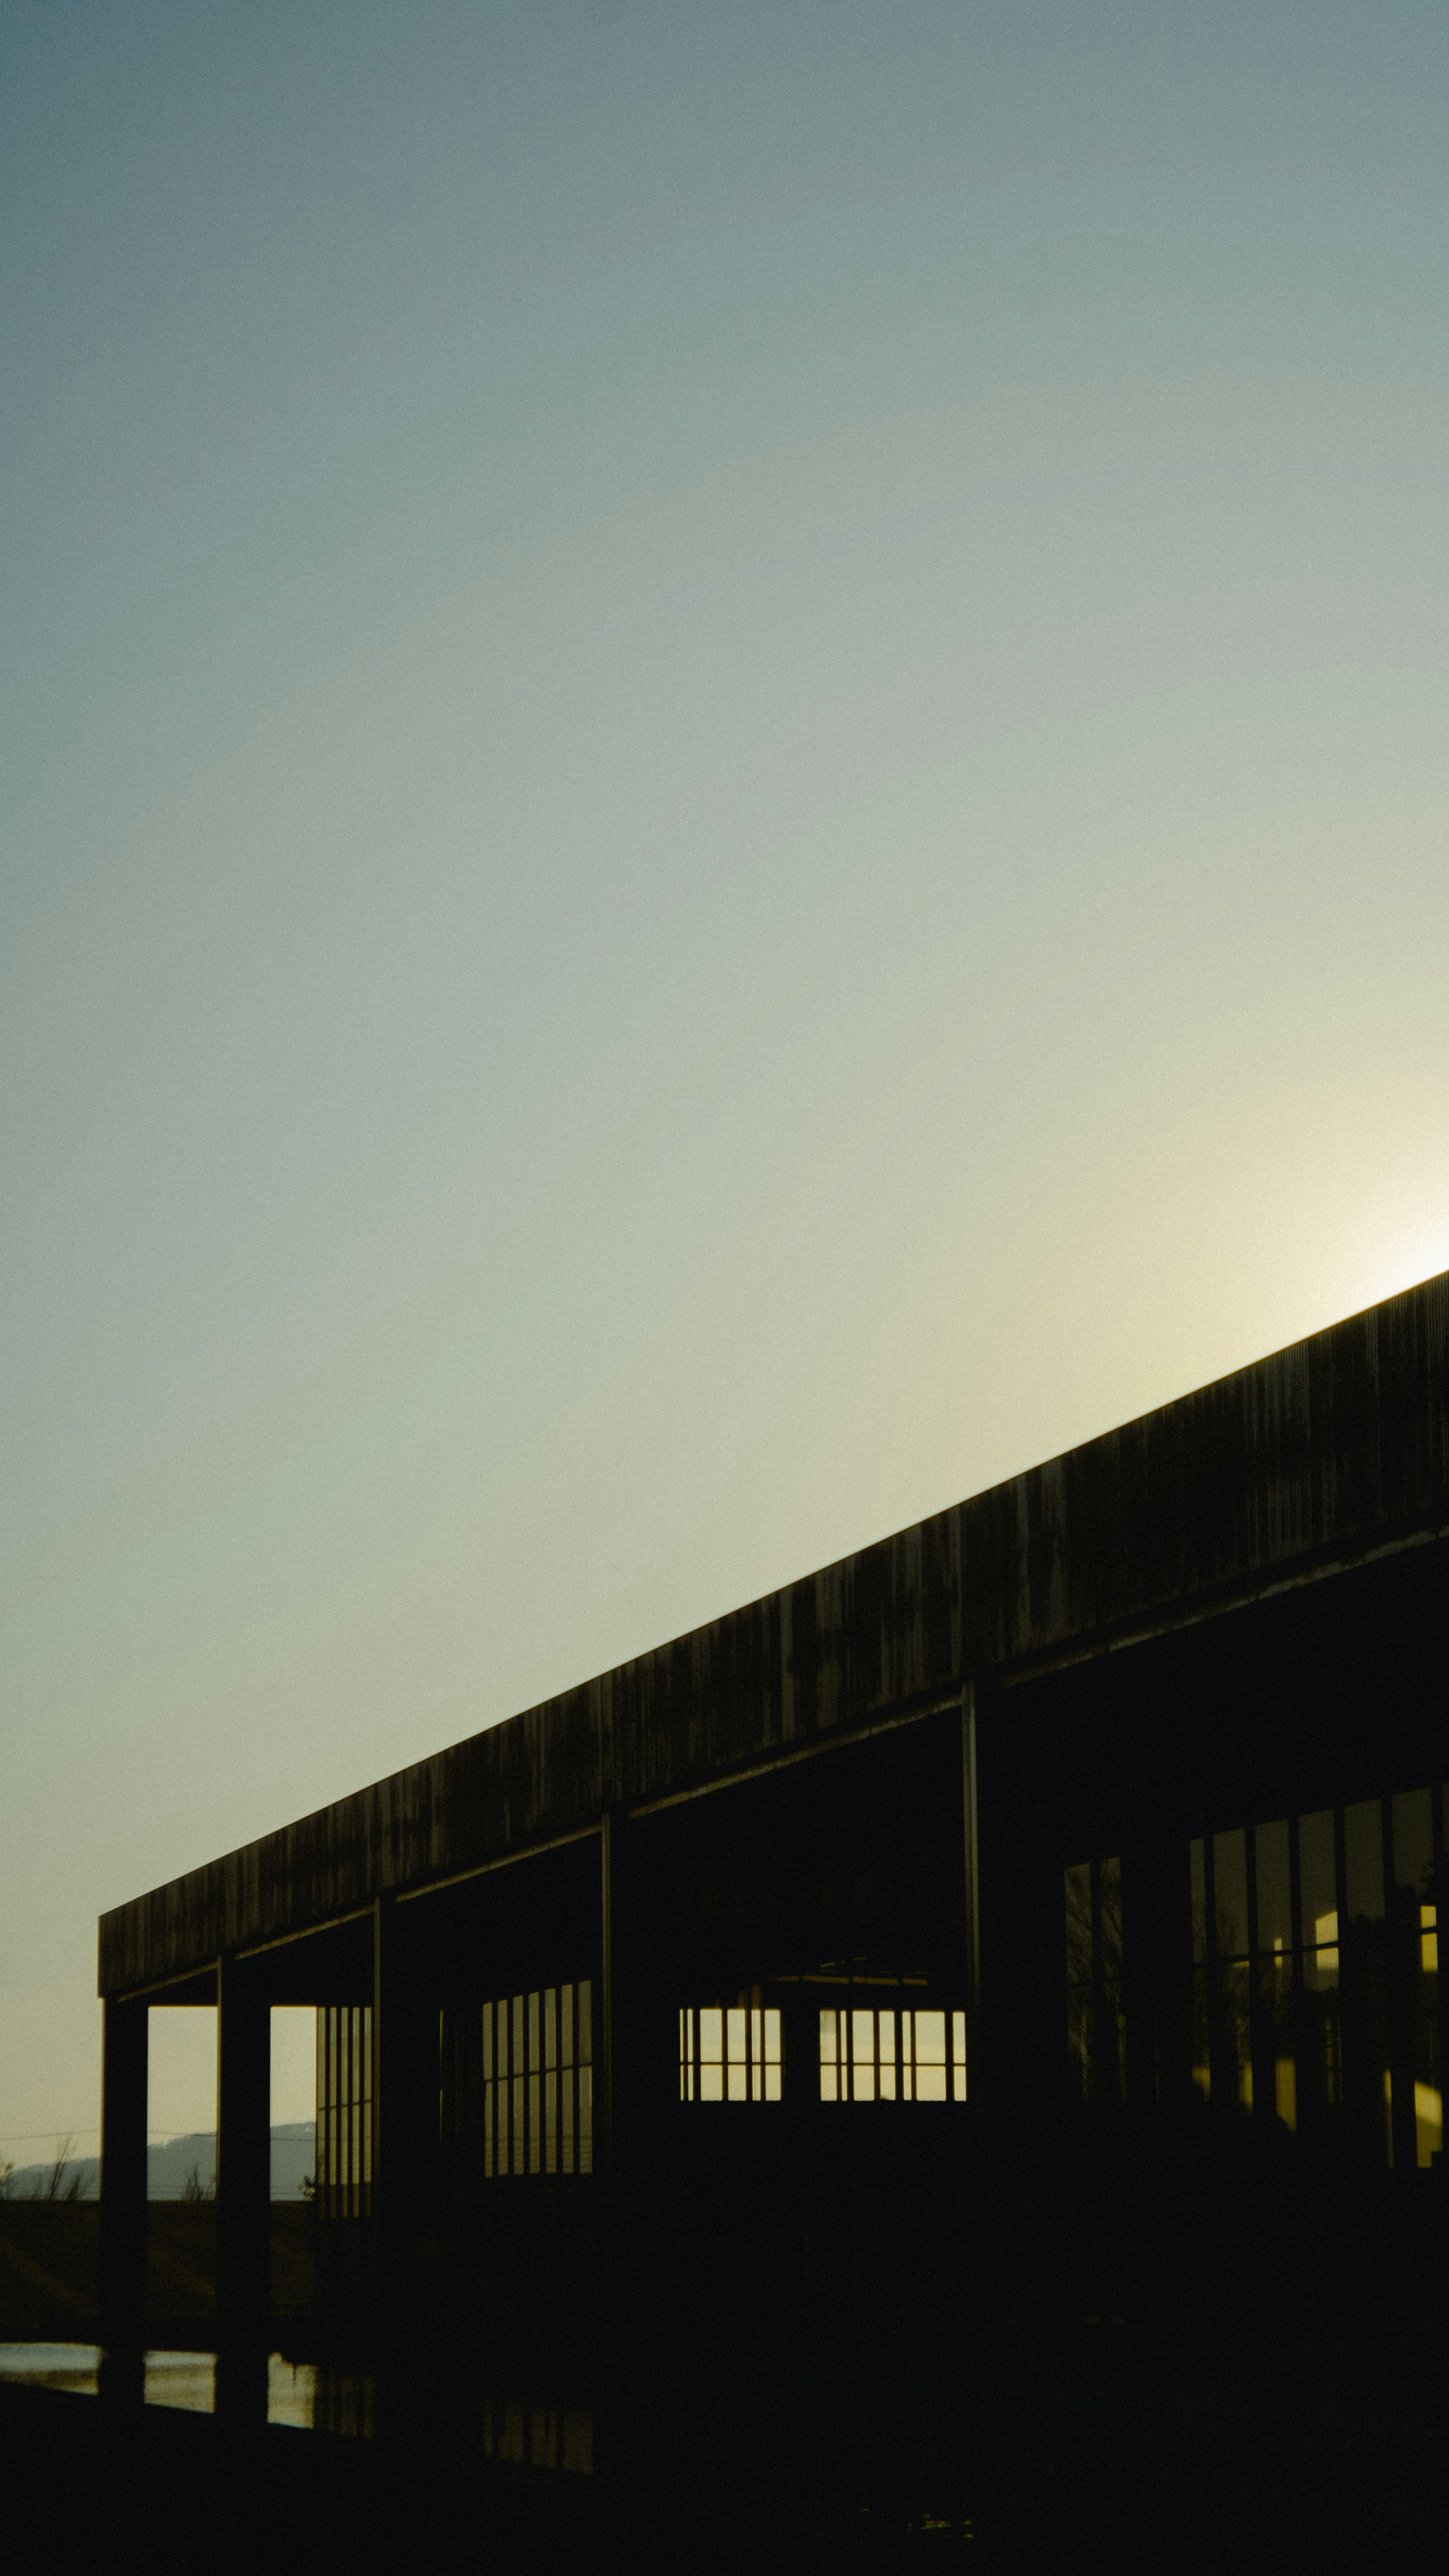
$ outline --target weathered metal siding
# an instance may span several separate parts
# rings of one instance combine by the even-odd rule
[[[1442,1520],[1449,1506],[1449,1282],[1446,1275],[1140,1419],[963,1505],[962,1566],[968,1666],[986,1672],[1104,1637],[1160,1615],[1227,1599],[1315,1561],[1329,1561]]]
[[[1226,1598],[1318,1559],[1328,1560],[1449,1517],[1449,1275],[1189,1396],[493,1728],[102,1917],[100,1991],[113,1994],[196,1967],[230,1949],[322,1923],[369,1901],[593,1823],[607,1807],[663,1797],[979,1676]]]

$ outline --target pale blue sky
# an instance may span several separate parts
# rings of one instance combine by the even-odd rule
[[[1430,6],[989,6],[68,7],[0,8],[0,1186],[4,1479],[0,1553],[0,2134],[19,2140],[95,2126],[94,1915],[106,1905],[1449,1261],[1448,657],[1449,18]],[[205,2086],[178,2078],[167,2125],[204,2126]]]

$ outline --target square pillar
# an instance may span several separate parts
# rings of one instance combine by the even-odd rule
[[[270,2301],[270,2009],[267,1983],[254,1966],[224,1957],[218,1969],[217,2249],[216,2306],[218,2412],[265,2416],[266,2348]]]
[[[668,2285],[668,2209],[674,2178],[671,2162],[678,2052],[676,1987],[665,1901],[652,1869],[649,1827],[607,1810],[600,1839],[600,2029],[595,2101],[595,2169],[598,2198],[602,2304],[599,2322],[606,2348],[617,2357],[632,2346],[650,2346],[659,2329],[658,2307]]]
[[[425,2329],[437,2220],[436,2203],[439,2154],[439,2014],[426,1959],[426,1925],[421,1904],[399,1905],[393,1896],[381,1896],[374,1904],[372,2205],[377,2323],[384,2341],[409,2341]]]
[[[100,2377],[100,2393],[108,2398],[141,2402],[147,2287],[148,2006],[145,2001],[123,2001],[107,1997],[103,2007],[100,2227],[100,2310],[104,2355]]]

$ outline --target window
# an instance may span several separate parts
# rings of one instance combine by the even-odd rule
[[[1064,1872],[1064,1909],[1068,2063],[1073,2096],[1085,2104],[1125,2098],[1126,2034],[1123,1993],[1123,1922],[1121,1861],[1114,1857],[1075,1863]]]
[[[483,2178],[591,2175],[593,2171],[592,2023],[591,1980],[490,2001],[482,2009]]]
[[[966,2096],[965,2014],[963,2010],[824,2007],[819,2013],[819,2078],[821,2102],[965,2102]]]
[[[327,2217],[366,2216],[371,2208],[372,2010],[368,2005],[317,2007],[317,2205]]]
[[[744,2000],[734,2006],[683,2007],[679,2014],[679,2097],[682,2102],[778,2103],[782,2097],[782,2043],[780,2010]]]
[[[1444,1793],[1423,1789],[1204,1835],[1190,1846],[1195,2031],[1193,2077],[1202,2095],[1276,2120],[1290,2133],[1331,2131],[1355,2163],[1426,2170],[1442,2149],[1442,2024],[1438,1981],[1437,1888],[1444,1857]]]

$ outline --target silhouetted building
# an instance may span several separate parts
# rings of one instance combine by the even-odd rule
[[[381,2347],[530,2353],[545,2368],[667,2368],[708,2352],[721,2369],[930,2354],[977,2383],[1096,2354],[1257,2374],[1442,2367],[1447,2291],[1439,1925],[1449,1791],[1449,1275],[1421,1286],[654,1651],[105,1915],[99,1929],[105,2024],[103,2263],[112,2353],[143,2339],[147,2004],[220,2003],[218,2312],[223,2401],[246,2405],[267,2336],[268,2006],[318,2008],[317,2332]]]

